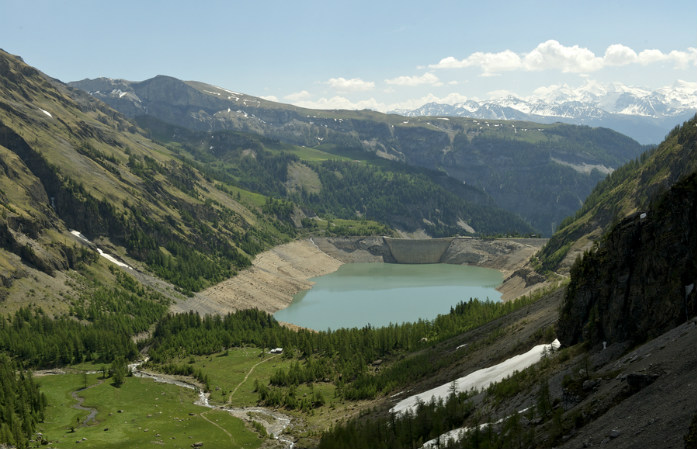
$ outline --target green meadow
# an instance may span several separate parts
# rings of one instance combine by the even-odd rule
[[[155,382],[151,379],[128,377],[120,388],[113,387],[110,378],[102,379],[100,374],[67,374],[46,376],[37,378],[41,391],[46,394],[48,401],[45,420],[39,426],[38,431],[55,447],[104,448],[142,448],[146,447],[189,448],[195,443],[202,442],[204,447],[225,448],[257,448],[263,443],[258,434],[246,428],[244,423],[226,412],[194,405],[197,395],[194,390],[173,385]],[[73,408],[78,403],[70,393],[77,391],[79,397],[84,398],[83,407],[97,409],[95,420],[84,423],[90,412]]]
[[[257,405],[258,395],[255,391],[255,380],[260,384],[268,384],[272,375],[279,369],[288,369],[293,362],[297,362],[296,358],[286,358],[281,355],[273,355],[266,353],[261,356],[261,349],[249,347],[247,348],[232,348],[226,351],[208,356],[191,357],[184,360],[175,361],[175,363],[191,363],[203,372],[208,378],[211,390],[209,399],[212,404],[239,407],[253,406]],[[311,394],[313,390],[321,392],[326,401],[326,407],[331,405],[335,395],[335,386],[331,383],[319,382],[311,385],[303,384],[299,385],[296,391],[299,396]]]

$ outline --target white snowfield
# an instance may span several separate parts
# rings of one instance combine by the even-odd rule
[[[468,432],[475,428],[461,427],[447,432],[434,439],[428,441],[419,449],[435,449],[447,444],[449,440],[458,441]],[[491,425],[499,424],[509,418],[509,417],[502,418],[493,423],[483,423],[478,426],[480,430],[482,430]],[[530,408],[525,408],[515,413],[520,414],[524,413]]]
[[[478,370],[455,380],[419,394],[408,397],[397,403],[390,411],[398,414],[407,411],[415,412],[419,403],[428,403],[433,400],[446,399],[454,390],[458,393],[468,391],[473,389],[478,390],[486,389],[490,384],[498,382],[511,375],[516,371],[520,371],[538,362],[546,351],[559,348],[561,344],[557,339],[550,344],[537,345],[527,352],[510,358],[496,365]]]
[[[134,269],[125,263],[120,261],[111,255],[102,251],[102,249],[97,247],[97,252],[98,250],[99,255],[105,258],[111,262],[123,268]],[[91,243],[86,237],[76,230],[71,230],[70,232],[77,237],[82,240],[88,243]]]

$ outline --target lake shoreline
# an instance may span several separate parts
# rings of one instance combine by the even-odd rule
[[[234,277],[208,288],[191,298],[177,300],[170,308],[173,313],[196,311],[202,314],[224,314],[244,309],[256,308],[272,314],[290,305],[296,293],[312,288],[311,278],[335,272],[343,263],[365,262],[382,263],[389,259],[383,237],[353,237],[343,238],[313,237],[277,246],[256,256],[251,267],[244,270]],[[496,289],[502,293],[502,301],[509,301],[545,285],[540,279],[526,263],[544,244],[547,239],[489,239],[455,238],[444,255],[443,262],[461,265],[470,265],[496,269],[503,274],[504,282]]]
[[[423,320],[430,321],[442,314],[446,314],[460,302],[472,298],[488,299],[498,303],[502,294],[494,288],[503,281],[501,272],[488,268],[465,265],[439,263],[423,264],[368,263],[349,263],[341,266],[336,272],[315,278],[316,284],[311,289],[298,293],[289,307],[276,312],[274,316],[277,320],[293,323],[306,328],[319,330],[347,328],[380,327]]]

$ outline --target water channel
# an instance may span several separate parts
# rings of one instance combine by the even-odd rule
[[[458,302],[476,298],[483,300],[499,301],[502,295],[494,288],[502,283],[502,274],[496,270],[472,266],[443,264],[422,264],[352,263],[343,265],[335,273],[311,279],[317,283],[309,290],[299,293],[288,308],[278,311],[274,315],[278,320],[317,330],[370,326],[377,327],[422,319],[433,319],[439,314],[445,314]]]

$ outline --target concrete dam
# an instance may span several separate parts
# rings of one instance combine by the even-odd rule
[[[406,264],[431,264],[443,262],[443,256],[455,238],[445,238],[423,239],[418,240],[414,239],[399,239],[382,237],[395,263]]]
[[[377,236],[365,237],[313,237],[312,241],[323,252],[345,263],[384,263],[425,264],[440,263],[482,266],[497,269],[510,266],[519,267],[546,243],[547,239],[486,239],[466,237],[433,238],[425,239],[405,239]]]

